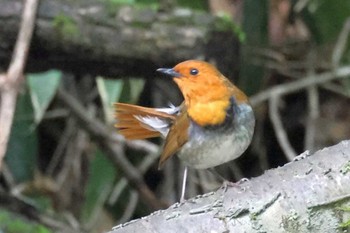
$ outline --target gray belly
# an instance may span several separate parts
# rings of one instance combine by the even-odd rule
[[[179,158],[188,166],[199,169],[203,169],[216,166],[237,158],[246,150],[250,143],[253,135],[255,122],[254,114],[250,106],[243,104],[245,105],[240,106],[239,112],[235,114],[233,122],[230,127],[225,127],[214,129],[204,129],[194,124],[191,124],[189,132],[190,136],[190,140],[185,144],[178,154]]]

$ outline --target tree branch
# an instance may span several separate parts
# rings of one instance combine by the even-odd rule
[[[111,161],[124,173],[129,182],[139,193],[141,198],[146,205],[150,206],[154,210],[166,207],[167,205],[156,198],[154,194],[143,180],[142,176],[139,170],[133,166],[125,156],[124,151],[122,147],[124,140],[121,135],[115,134],[117,133],[109,129],[102,123],[98,119],[94,119],[87,115],[85,110],[75,98],[61,88],[57,92],[58,97],[66,106],[77,119],[80,123],[80,126],[92,136]],[[131,141],[128,145],[132,145]],[[154,148],[151,145],[150,148]]]
[[[303,156],[294,161],[276,169],[269,170],[259,177],[224,188],[219,189],[218,191],[195,197],[182,204],[176,203],[168,209],[156,212],[146,217],[117,226],[109,233],[148,232],[274,232],[284,233],[297,231],[302,232],[336,232],[342,223],[349,221],[350,215],[342,207],[350,206],[350,141],[343,141],[337,145],[321,150],[308,157]]]
[[[255,95],[250,98],[250,101],[253,106],[256,106],[274,96],[281,96],[285,95],[302,90],[304,88],[311,86],[323,84],[332,80],[348,78],[350,74],[350,66],[343,66],[330,71],[319,74],[314,74],[314,76],[310,76],[306,75],[306,76],[294,81],[284,84],[277,85],[266,90],[262,91]]]
[[[288,139],[288,136],[283,126],[281,118],[278,109],[279,104],[279,100],[277,96],[275,96],[270,98],[269,103],[269,115],[278,141],[288,161],[292,161],[296,156],[297,155],[295,151],[291,145]]]
[[[85,73],[109,76],[125,75],[132,76],[153,76],[156,67],[168,65],[174,65],[180,61],[192,58],[199,58],[214,59],[221,58],[222,62],[221,66],[225,66],[226,70],[232,73],[232,64],[237,64],[238,42],[234,32],[228,27],[224,29],[216,29],[217,19],[209,13],[197,11],[193,12],[187,9],[177,9],[167,12],[149,7],[133,7],[129,5],[113,5],[113,1],[104,1],[94,0],[90,1],[78,0],[73,1],[57,0],[40,0],[37,23],[30,58],[26,67],[32,71],[37,71],[54,67],[63,70],[76,73]],[[20,13],[17,9],[23,4],[23,0],[0,0],[0,40],[4,46],[0,46],[0,64],[8,61],[7,55],[11,48],[13,35]],[[225,70],[220,66],[220,70]]]
[[[23,81],[23,72],[34,28],[35,18],[38,2],[38,0],[26,0],[23,6],[23,13],[19,33],[9,68],[6,74],[1,74],[0,77],[1,80],[0,85],[0,127],[1,131],[0,138],[0,170],[1,168],[3,159],[5,155],[12,125],[15,109],[18,90]]]

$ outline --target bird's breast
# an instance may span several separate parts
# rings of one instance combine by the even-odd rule
[[[226,122],[222,125],[217,127],[202,127],[195,123],[191,122],[188,133],[189,133],[189,140],[178,153],[179,158],[187,165],[199,169],[203,169],[216,166],[237,158],[246,150],[250,143],[253,135],[255,120],[252,108],[247,104],[240,104],[232,108],[232,118],[227,119],[231,122]]]
[[[198,102],[194,104],[191,105],[187,110],[189,115],[193,121],[197,124],[201,126],[215,125],[220,124],[225,121],[226,115],[226,110],[229,106],[230,102],[228,98],[227,100],[219,100],[207,102],[201,103],[203,102]]]

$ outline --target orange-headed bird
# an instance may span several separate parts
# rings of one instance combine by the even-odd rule
[[[216,166],[237,158],[244,152],[250,143],[253,135],[255,122],[254,114],[246,95],[217,70],[214,66],[204,61],[190,60],[179,63],[174,68],[161,68],[157,71],[173,78],[183,94],[184,101],[179,107],[171,106],[167,108],[149,108],[116,102],[115,107],[117,122],[115,126],[126,139],[142,139],[162,136],[166,139],[160,158],[159,167],[163,165],[166,160],[176,153],[186,166],[180,201],[184,201],[185,188],[187,173],[187,166],[199,169],[204,169]]]

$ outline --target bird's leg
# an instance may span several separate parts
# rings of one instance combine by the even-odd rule
[[[180,202],[181,203],[185,201],[185,195],[186,185],[187,177],[188,167],[186,166],[185,165],[183,177],[182,189],[181,193]]]
[[[229,181],[219,174],[215,169],[216,168],[211,168],[209,169],[208,169],[211,173],[218,177],[218,178],[222,183],[222,184],[221,188],[226,191],[228,187],[231,187],[240,188],[240,184],[241,184],[248,180],[247,178],[244,178],[236,182],[233,182]]]

